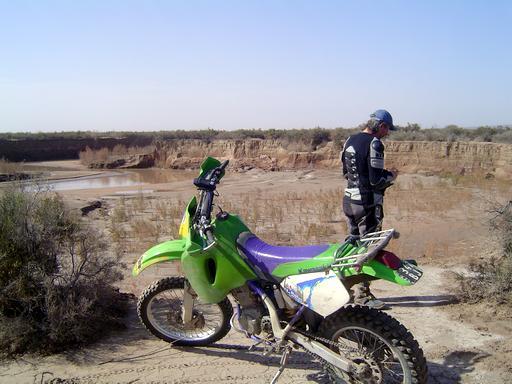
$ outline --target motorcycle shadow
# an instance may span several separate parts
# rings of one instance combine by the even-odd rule
[[[439,384],[455,384],[464,382],[463,375],[473,372],[475,369],[475,364],[491,355],[481,352],[463,351],[454,351],[444,357],[444,361],[440,364],[431,362],[428,363],[429,377],[429,382]]]
[[[390,297],[378,298],[391,307],[429,307],[444,306],[458,303],[457,297],[453,295],[429,295],[425,296],[408,296]]]
[[[175,347],[176,349],[180,349],[191,353],[207,355],[211,357],[230,358],[241,360],[253,363],[258,363],[270,366],[280,367],[280,363],[281,355],[273,354],[267,356],[263,355],[263,349],[258,347],[250,351],[248,347],[234,344],[215,343],[206,347]],[[318,363],[314,362],[311,356],[304,352],[295,350],[290,354],[286,368],[305,369],[318,369],[319,367]]]
[[[276,371],[280,366],[281,355],[273,354],[269,356],[264,356],[262,348],[255,348],[250,351],[247,346],[243,346],[234,344],[226,344],[219,343],[204,347],[174,347],[190,353],[207,355],[209,357],[237,359],[251,363],[255,363],[270,367],[275,367]],[[304,373],[304,377],[308,379],[308,382],[320,384],[326,384],[330,382],[325,374],[321,369],[321,365],[305,352],[295,350],[290,354],[286,366],[286,370],[293,370],[310,371]]]

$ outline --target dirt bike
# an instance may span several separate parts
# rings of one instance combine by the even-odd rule
[[[333,383],[369,383],[427,383],[427,365],[421,348],[408,330],[394,318],[378,310],[352,304],[349,290],[352,285],[367,280],[382,279],[405,286],[416,283],[423,274],[414,262],[402,260],[384,249],[396,232],[392,229],[370,233],[356,240],[336,244],[290,247],[269,245],[252,233],[237,215],[220,210],[212,221],[211,215],[217,185],[224,175],[228,163],[209,157],[200,165],[200,176],[193,181],[199,192],[199,203],[194,196],[186,207],[179,231],[180,239],[168,241],[155,246],[144,253],[133,268],[133,276],[137,275],[150,266],[161,262],[180,261],[185,277],[168,277],[155,282],[144,291],[138,302],[137,311],[142,322],[149,331],[160,339],[182,346],[205,346],[220,340],[232,328],[252,339],[268,354],[275,353],[282,354],[280,367],[271,382],[275,383],[285,367],[289,355],[294,348],[300,348],[318,360]],[[227,295],[234,299],[234,309]]]

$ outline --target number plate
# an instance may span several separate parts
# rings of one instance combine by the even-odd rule
[[[403,261],[401,266],[398,270],[397,272],[400,277],[408,281],[412,284],[415,284],[421,277],[423,273],[423,271],[413,264],[406,261]]]

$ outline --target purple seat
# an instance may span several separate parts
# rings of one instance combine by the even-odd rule
[[[272,275],[272,271],[281,264],[285,263],[302,261],[310,259],[322,253],[328,249],[330,245],[319,245],[295,247],[281,246],[273,246],[266,243],[250,232],[244,232],[238,237],[237,242],[239,249],[243,254],[250,264],[267,275]]]

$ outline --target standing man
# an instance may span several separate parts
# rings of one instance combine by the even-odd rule
[[[370,115],[370,119],[366,124],[362,132],[349,137],[345,142],[341,156],[344,177],[347,179],[347,186],[344,193],[343,204],[343,210],[346,215],[351,238],[357,238],[368,233],[381,230],[383,216],[383,201],[384,191],[396,178],[398,174],[396,169],[388,170],[384,169],[384,146],[380,139],[388,135],[390,130],[395,130],[391,114],[387,110],[379,109]],[[384,307],[385,303],[377,299],[371,294],[369,282],[364,282],[355,286],[355,303],[378,309]]]

